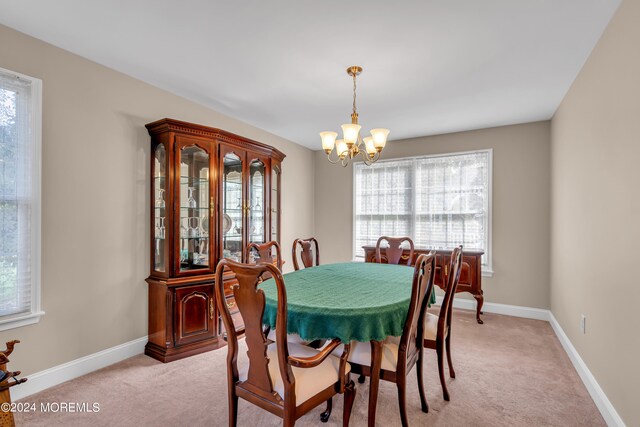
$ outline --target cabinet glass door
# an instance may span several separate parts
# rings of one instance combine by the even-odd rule
[[[154,219],[154,238],[153,267],[155,271],[162,272],[166,272],[166,255],[167,221],[167,206],[166,201],[167,197],[166,174],[166,152],[164,144],[159,144],[155,149],[153,166],[152,193],[154,197],[153,217]]]
[[[259,159],[251,160],[249,168],[248,205],[248,226],[249,242],[265,243],[265,215],[266,209],[265,205],[266,201],[265,194],[266,184],[265,169],[265,163]]]
[[[280,242],[280,232],[279,228],[280,212],[280,201],[279,197],[280,185],[280,170],[277,166],[272,168],[271,198],[271,240]]]
[[[210,206],[209,169],[210,159],[209,154],[203,149],[192,145],[180,149],[179,218],[179,259],[180,271],[200,270],[209,268],[209,260]]]
[[[239,156],[232,152],[223,155],[222,185],[222,257],[241,262],[244,245],[243,240],[243,214],[246,208],[246,203],[243,196],[243,161]]]

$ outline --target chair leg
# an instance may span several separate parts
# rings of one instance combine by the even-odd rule
[[[325,423],[329,420],[332,410],[332,398],[329,398],[326,403],[327,403],[326,409],[322,414],[321,412],[320,418],[321,422]]]
[[[229,391],[229,427],[236,427],[237,423],[238,401],[238,397],[234,391]]]
[[[444,354],[444,342],[440,340],[436,340],[436,349],[438,365],[439,375],[440,380],[443,392],[443,397],[445,401],[449,401],[449,395],[446,384],[444,373],[444,365],[443,367],[444,362],[443,358]]]
[[[428,404],[426,398],[424,387],[423,372],[423,350],[419,351],[419,355],[416,368],[419,392],[421,403],[421,407],[423,412],[428,413]]]
[[[363,384],[365,381],[365,375],[363,375],[361,374],[358,378],[358,383]]]
[[[356,390],[355,389],[355,384],[352,380],[345,386],[344,401],[343,423],[343,427],[348,427],[352,409],[354,403]]]
[[[293,427],[295,424],[296,419],[294,417],[289,411],[285,411],[283,419],[283,427]]]
[[[397,386],[399,406],[402,425],[404,427],[408,427],[408,423],[406,409],[406,376],[402,382],[402,378],[399,382],[398,380]]]
[[[450,334],[448,334],[446,340],[446,346],[447,360],[449,368],[450,377],[455,379],[455,372],[452,363],[451,353],[450,346]]]

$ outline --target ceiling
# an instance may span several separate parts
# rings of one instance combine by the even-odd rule
[[[358,80],[358,110],[364,131],[377,127],[391,128],[390,140],[550,119],[619,4],[620,0],[457,0],[375,1],[250,0],[242,1],[198,0],[119,0],[103,1],[71,0],[0,0],[0,23],[313,149],[320,149],[319,130],[340,130],[339,124],[350,122],[352,82],[344,69],[353,64],[365,68]]]

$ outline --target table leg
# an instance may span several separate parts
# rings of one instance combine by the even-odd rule
[[[380,376],[380,371],[382,359],[383,342],[372,340],[371,343],[371,366],[370,387],[369,398],[368,421],[368,427],[375,427],[375,416],[377,404],[377,399]]]

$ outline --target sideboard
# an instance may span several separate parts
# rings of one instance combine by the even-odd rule
[[[485,252],[481,250],[467,249],[463,249],[462,267],[457,292],[467,292],[473,295],[477,303],[476,312],[476,319],[479,324],[483,323],[480,317],[484,300],[482,287],[481,262],[481,257]],[[436,249],[436,262],[435,285],[445,290],[447,281],[450,256],[452,251],[448,249]],[[363,246],[366,262],[376,262],[375,250],[375,246]],[[413,258],[409,265],[414,265],[416,258],[421,254],[429,253],[432,249],[415,249]],[[407,260],[409,256],[409,250],[405,249],[401,258]],[[386,262],[383,255],[382,262]]]

